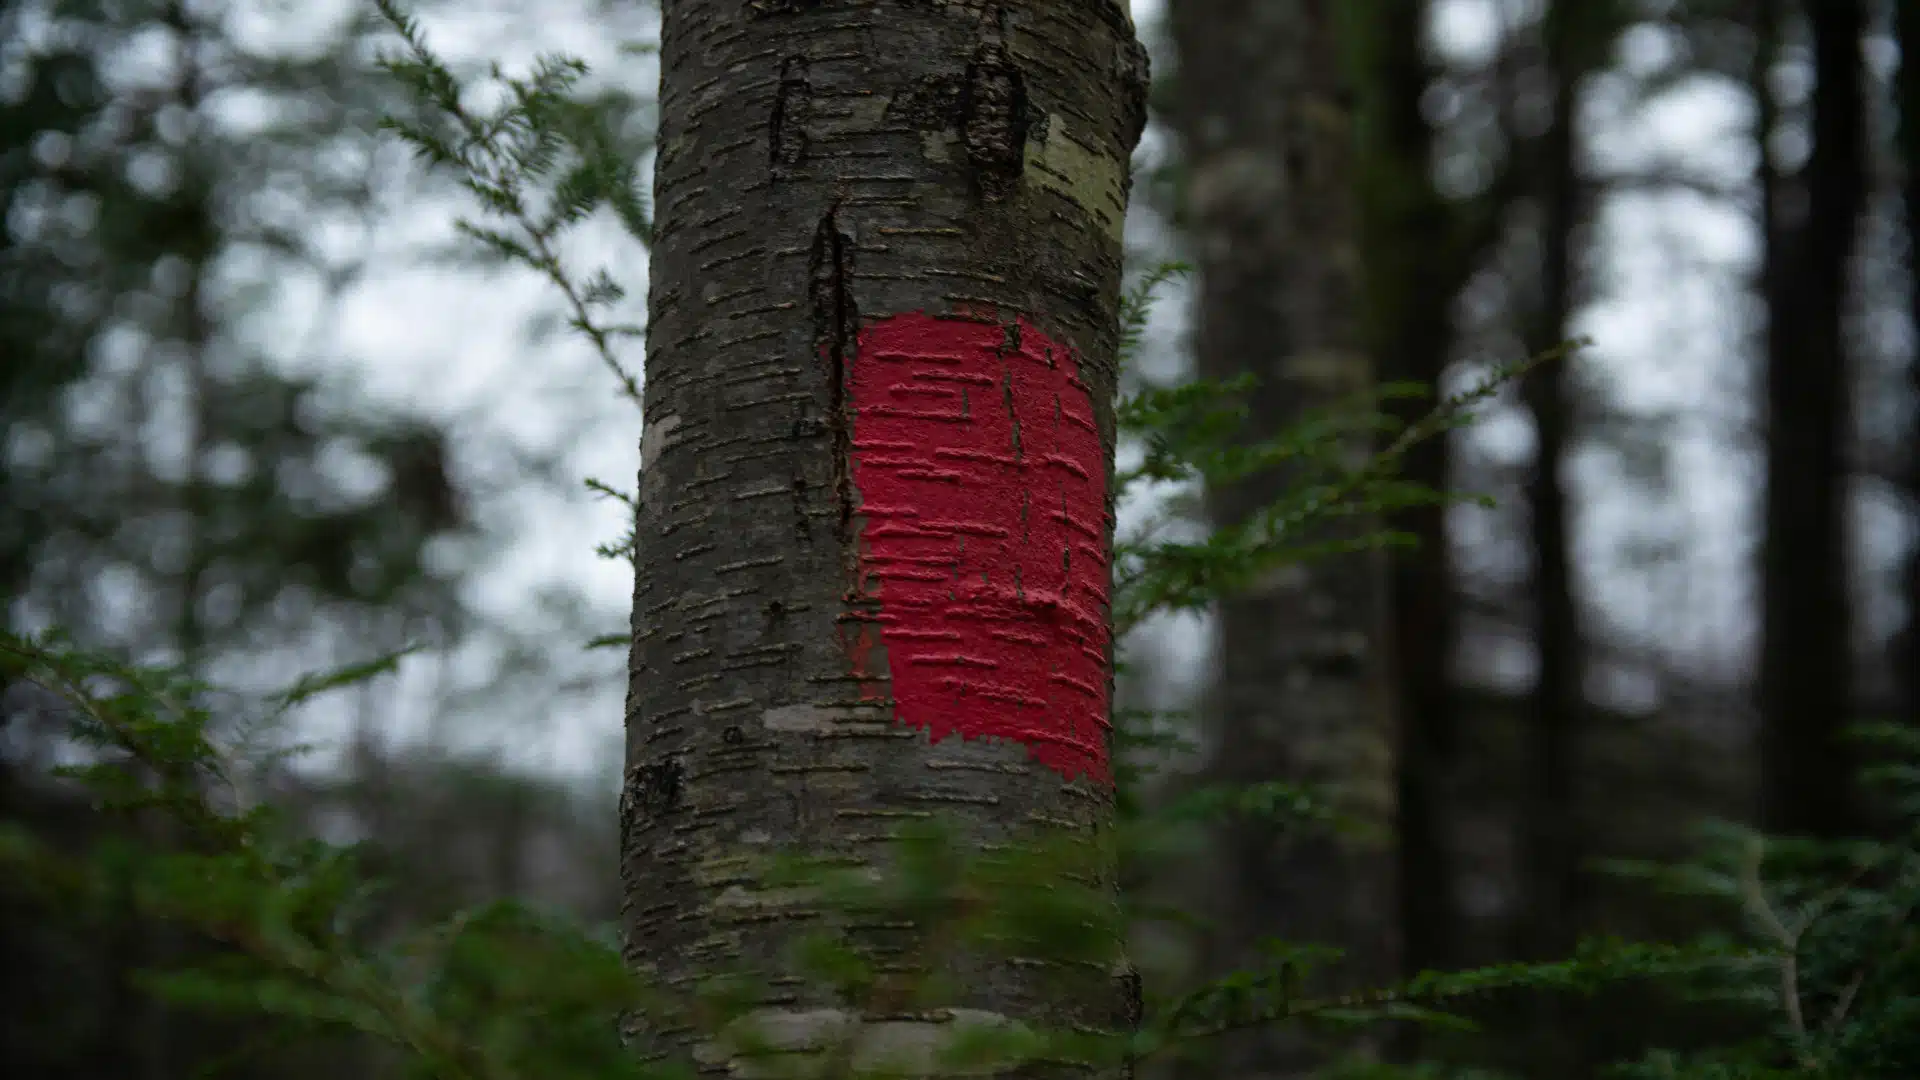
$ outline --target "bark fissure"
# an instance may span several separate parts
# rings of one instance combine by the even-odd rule
[[[755,16],[764,17],[799,14],[826,6],[827,0],[751,0],[748,7]]]
[[[827,393],[826,426],[832,441],[832,461],[837,535],[850,560],[854,548],[855,493],[851,482],[852,420],[847,401],[848,363],[856,344],[858,317],[850,285],[852,274],[852,240],[840,227],[837,205],[822,218],[815,236],[810,268],[811,295],[817,353],[824,362]]]
[[[770,171],[774,179],[783,179],[805,161],[809,140],[808,130],[813,118],[813,106],[807,59],[801,55],[788,58],[783,65],[769,125]]]

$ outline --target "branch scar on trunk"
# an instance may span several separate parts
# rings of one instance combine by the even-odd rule
[[[961,97],[961,139],[974,180],[983,197],[991,201],[1007,198],[1017,190],[1024,170],[1029,121],[1029,106],[1025,81],[1004,43],[991,39],[979,46],[968,69]]]

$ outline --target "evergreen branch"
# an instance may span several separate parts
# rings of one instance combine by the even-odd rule
[[[530,78],[511,78],[495,67],[494,77],[507,85],[512,103],[490,117],[477,114],[463,104],[460,81],[431,49],[416,20],[394,0],[374,0],[380,14],[404,42],[406,58],[383,57],[381,67],[415,92],[420,104],[451,124],[463,137],[456,145],[423,124],[388,120],[382,125],[413,145],[433,166],[459,170],[461,182],[489,212],[509,220],[520,232],[516,237],[462,220],[456,226],[509,260],[532,268],[558,289],[567,306],[570,326],[585,337],[626,398],[638,405],[643,401],[640,378],[617,355],[613,342],[625,329],[600,323],[594,309],[616,302],[624,293],[603,271],[584,283],[575,281],[557,252],[558,235],[604,202],[612,204],[638,239],[645,240],[643,217],[632,202],[631,166],[611,160],[611,140],[594,130],[571,141],[581,160],[555,187],[550,212],[538,215],[525,198],[525,181],[545,175],[589,111],[568,94],[588,71],[584,62],[570,57],[543,57]]]

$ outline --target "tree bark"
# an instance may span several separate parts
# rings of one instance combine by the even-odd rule
[[[686,993],[702,977],[733,966],[775,977],[780,947],[818,922],[819,912],[753,889],[741,875],[751,857],[789,846],[875,866],[899,825],[941,814],[979,847],[1004,844],[1043,824],[1107,843],[1114,802],[1107,764],[1111,660],[1108,609],[1118,305],[1129,158],[1145,120],[1145,59],[1122,3],[1070,0],[1045,5],[859,0],[667,0],[662,6],[662,87],[625,781],[620,815],[628,960],[666,986]],[[1006,962],[962,973],[953,1005],[1023,1021],[1115,1027],[1138,1005],[1122,973],[1077,973]],[[761,1014],[799,1049],[849,1018],[825,988],[777,980]],[[728,1070],[725,1050],[640,1016],[631,1028],[641,1051]],[[928,1039],[948,1012],[915,1020]]]
[[[1849,276],[1866,195],[1862,38],[1866,18],[1862,0],[1823,0],[1805,6],[1812,29],[1816,82],[1812,99],[1812,152],[1802,171],[1793,178],[1773,177],[1771,163],[1762,157],[1766,243],[1764,288],[1768,305],[1766,490],[1761,575],[1763,598],[1760,673],[1762,821],[1771,830],[1834,836],[1847,834],[1857,821],[1853,779],[1842,731],[1851,720],[1851,629],[1847,575],[1845,450],[1850,430],[1848,361],[1844,329]],[[1771,132],[1772,111],[1763,108],[1762,146]]]
[[[1566,360],[1549,363],[1528,377],[1522,393],[1534,423],[1537,453],[1527,485],[1536,671],[1526,729],[1528,777],[1521,799],[1518,840],[1523,862],[1522,956],[1544,963],[1570,955],[1592,903],[1581,874],[1588,842],[1576,812],[1574,787],[1585,702],[1583,638],[1573,570],[1569,498],[1563,482],[1572,424]],[[1525,332],[1528,350],[1537,355],[1566,340],[1575,306],[1578,233],[1588,216],[1578,165],[1578,95],[1600,28],[1583,25],[1578,3],[1555,0],[1540,24],[1540,61],[1552,93],[1549,126],[1534,142],[1528,167],[1535,211],[1536,295]],[[1572,1011],[1546,994],[1533,1010],[1533,1067],[1543,1075],[1577,1077],[1591,1074],[1585,1045],[1589,1037]]]
[[[1897,77],[1899,124],[1898,150],[1904,174],[1901,189],[1908,239],[1908,315],[1915,333],[1920,335],[1920,0],[1897,0],[1894,29],[1901,47],[1902,60]],[[1901,716],[1906,724],[1920,730],[1920,348],[1908,357],[1908,374],[1914,410],[1909,419],[1905,485],[1909,516],[1909,546],[1903,571],[1902,590],[1906,606],[1906,623],[1893,645],[1894,666],[1899,682]]]
[[[1533,567],[1534,636],[1538,659],[1529,726],[1530,786],[1526,795],[1523,828],[1528,875],[1526,954],[1542,960],[1564,956],[1572,946],[1583,897],[1578,877],[1582,846],[1573,809],[1574,753],[1585,703],[1583,642],[1573,576],[1568,497],[1563,478],[1572,425],[1565,362],[1553,362],[1529,377],[1523,393],[1535,425],[1537,450],[1527,490]],[[1526,336],[1529,349],[1537,355],[1566,340],[1574,307],[1576,259],[1575,234],[1587,217],[1577,165],[1577,92],[1583,75],[1574,5],[1562,2],[1551,7],[1542,28],[1544,67],[1554,86],[1550,126],[1534,147],[1533,192],[1537,212],[1538,296]]]
[[[1362,101],[1368,113],[1360,169],[1368,343],[1385,379],[1438,386],[1456,340],[1451,307],[1491,233],[1468,222],[1479,206],[1450,204],[1433,184],[1434,135],[1421,107],[1434,73],[1423,47],[1429,9],[1426,0],[1393,0],[1364,23]],[[1457,633],[1452,569],[1443,509],[1422,506],[1395,514],[1389,524],[1415,538],[1415,547],[1393,551],[1389,558],[1389,639],[1397,723],[1395,749],[1398,919],[1406,974],[1450,966],[1457,917],[1452,900],[1454,884],[1446,852],[1442,790],[1456,737],[1450,670]],[[1447,488],[1451,466],[1450,441],[1443,436],[1413,447],[1403,461],[1402,477],[1434,491]],[[1391,407],[1403,422],[1413,422],[1423,407],[1421,402],[1396,402]]]
[[[1350,404],[1373,389],[1374,367],[1361,342],[1361,286],[1351,92],[1346,83],[1337,5],[1329,0],[1182,0],[1168,10],[1180,62],[1175,119],[1188,156],[1190,229],[1200,286],[1196,349],[1201,375],[1220,380],[1251,372],[1261,380],[1250,401],[1250,438],[1268,438],[1313,410]],[[1233,785],[1279,780],[1326,786],[1341,809],[1373,827],[1365,837],[1310,836],[1284,823],[1240,819],[1219,826],[1217,933],[1206,965],[1217,972],[1257,965],[1260,938],[1331,944],[1347,951],[1333,985],[1374,984],[1392,976],[1396,962],[1391,836],[1394,811],[1393,724],[1384,645],[1387,564],[1382,556],[1363,553],[1281,570],[1218,605],[1219,656],[1206,782]],[[1229,1040],[1220,1068],[1233,1076],[1299,1075],[1325,1055],[1296,1036],[1276,1029]],[[1241,522],[1300,482],[1292,470],[1277,470],[1208,492],[1209,512],[1220,526]],[[1357,437],[1344,452],[1357,465],[1370,448]],[[1375,523],[1360,522],[1348,534],[1361,534]]]

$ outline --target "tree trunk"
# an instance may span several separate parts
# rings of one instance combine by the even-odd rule
[[[1173,38],[1181,58],[1175,116],[1187,153],[1191,239],[1199,269],[1198,362],[1201,375],[1221,380],[1251,372],[1261,380],[1251,399],[1251,438],[1268,438],[1312,410],[1350,403],[1372,389],[1373,367],[1360,342],[1361,287],[1351,105],[1332,0],[1182,0],[1168,9]],[[1282,823],[1240,820],[1220,826],[1218,934],[1207,965],[1216,971],[1256,965],[1262,937],[1336,945],[1348,951],[1336,984],[1375,983],[1392,975],[1396,964],[1390,837],[1393,816],[1392,721],[1384,649],[1385,559],[1357,554],[1282,570],[1218,605],[1220,651],[1206,781],[1231,785],[1276,780],[1326,785],[1344,810],[1376,827],[1365,840],[1306,835]],[[1220,1068],[1233,1076],[1298,1075],[1321,1055],[1297,1038],[1276,1030],[1230,1041]],[[1209,512],[1221,526],[1241,522],[1300,482],[1285,469],[1209,491]],[[1369,447],[1357,438],[1347,451],[1357,464]]]
[[[1863,0],[1820,0],[1805,7],[1812,26],[1815,75],[1811,122],[1814,148],[1798,178],[1772,178],[1765,186],[1768,404],[1767,478],[1762,565],[1762,637],[1759,684],[1762,725],[1762,819],[1770,830],[1844,835],[1857,822],[1852,777],[1842,734],[1850,716],[1851,621],[1847,578],[1845,445],[1849,436],[1848,370],[1844,320],[1852,258],[1866,196],[1862,39],[1865,19]]]
[[[1901,47],[1902,60],[1897,79],[1898,106],[1900,119],[1898,150],[1903,169],[1902,192],[1908,239],[1909,318],[1915,333],[1920,336],[1920,0],[1897,0],[1895,31]],[[1894,669],[1899,680],[1901,717],[1909,725],[1920,731],[1920,348],[1914,349],[1908,359],[1908,374],[1914,410],[1909,420],[1905,484],[1909,516],[1909,546],[1903,571],[1902,590],[1906,606],[1906,623],[1894,645]]]
[[[1527,724],[1527,785],[1522,797],[1519,844],[1524,864],[1523,957],[1546,962],[1570,955],[1590,900],[1583,885],[1580,864],[1588,845],[1576,818],[1574,796],[1575,756],[1585,704],[1583,640],[1573,574],[1568,495],[1563,484],[1571,422],[1566,361],[1555,361],[1529,376],[1522,392],[1534,422],[1537,452],[1527,489],[1537,667]],[[1557,0],[1541,24],[1541,61],[1552,95],[1550,125],[1531,148],[1530,176],[1535,212],[1538,292],[1525,336],[1529,350],[1537,355],[1562,343],[1568,335],[1575,302],[1576,236],[1587,216],[1578,173],[1577,104],[1587,46],[1574,2]],[[1533,1022],[1535,1067],[1547,1075],[1574,1077],[1588,1073],[1572,1013],[1549,995],[1542,997]]]
[[[1369,342],[1385,379],[1436,386],[1444,374],[1455,338],[1451,306],[1481,253],[1477,234],[1491,231],[1464,226],[1465,208],[1448,203],[1433,184],[1433,132],[1421,109],[1433,72],[1422,45],[1429,11],[1426,0],[1393,0],[1365,23],[1363,103],[1369,114],[1360,170]],[[1455,937],[1454,884],[1446,854],[1441,793],[1455,737],[1450,672],[1456,635],[1453,576],[1443,509],[1423,507],[1400,512],[1389,524],[1414,538],[1416,546],[1391,552],[1389,579],[1390,642],[1398,726],[1395,748],[1398,917],[1406,973],[1445,967],[1456,961],[1448,947]],[[1436,491],[1448,486],[1450,442],[1442,436],[1414,447],[1403,460],[1403,478]],[[1424,406],[1416,401],[1393,406],[1403,422],[1412,422]]]
[[[1114,810],[1108,756],[1111,649],[1108,609],[1118,305],[1129,158],[1145,120],[1145,57],[1117,0],[1067,0],[1049,5],[905,4],[863,0],[667,0],[662,5],[662,91],[626,767],[621,813],[625,927],[630,963],[679,992],[730,966],[772,975],[780,948],[817,921],[818,913],[742,886],[748,859],[790,845],[870,865],[899,825],[940,813],[978,847],[1007,843],[1034,825],[1066,828],[1104,845]],[[1007,963],[960,976],[958,1006],[1025,1021],[1116,1027],[1132,1010],[1126,978]],[[847,1019],[826,989],[779,981],[761,1008],[795,1048]],[[726,1069],[725,1051],[638,1017],[639,1050]]]
[[[1554,362],[1529,377],[1523,391],[1535,424],[1537,452],[1528,491],[1533,572],[1534,633],[1538,659],[1529,726],[1531,775],[1524,829],[1529,874],[1528,953],[1535,960],[1564,955],[1570,945],[1577,900],[1578,843],[1572,811],[1573,746],[1583,705],[1581,635],[1573,590],[1567,496],[1563,482],[1570,421],[1565,362]],[[1550,128],[1540,137],[1535,165],[1539,297],[1527,337],[1529,349],[1537,355],[1566,339],[1573,307],[1574,235],[1583,218],[1576,164],[1576,93],[1581,73],[1572,60],[1574,23],[1564,0],[1552,7],[1543,26],[1546,68],[1555,85]]]

